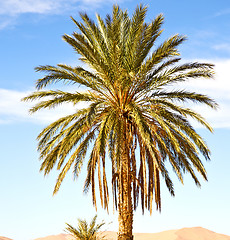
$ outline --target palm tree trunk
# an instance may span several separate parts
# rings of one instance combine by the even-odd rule
[[[119,200],[118,206],[119,216],[118,214],[119,230],[117,239],[120,240],[133,240],[132,230],[133,226],[133,209],[131,195],[131,191],[128,191],[128,186],[126,185],[123,190],[124,191],[122,201]],[[127,200],[130,199],[131,199],[131,201]]]
[[[126,138],[128,134],[124,134],[125,139],[124,142],[122,154],[122,162],[120,165],[120,170],[118,186],[118,211],[119,215],[118,216],[119,228],[117,240],[133,240],[132,230],[133,228],[133,214],[132,191],[132,187],[131,183],[132,183],[130,169],[129,146],[128,148],[127,138]]]

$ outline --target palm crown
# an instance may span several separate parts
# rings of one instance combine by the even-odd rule
[[[107,15],[104,21],[98,14],[96,23],[84,13],[79,14],[83,22],[79,22],[72,18],[79,31],[69,35],[65,34],[63,38],[81,56],[80,60],[87,64],[91,70],[87,70],[82,67],[74,67],[63,64],[55,66],[46,65],[37,67],[36,71],[46,73],[44,77],[38,80],[36,84],[37,91],[28,96],[23,100],[33,100],[47,98],[30,109],[32,113],[45,108],[52,108],[64,103],[71,103],[75,105],[81,102],[88,102],[87,107],[81,109],[52,123],[41,132],[38,137],[39,143],[38,148],[42,162],[40,170],[46,175],[56,166],[60,171],[54,191],[57,192],[66,174],[73,165],[73,174],[78,178],[88,149],[91,153],[88,160],[87,175],[84,187],[86,193],[91,186],[93,202],[96,206],[95,179],[97,173],[101,203],[104,208],[108,208],[109,193],[106,172],[106,159],[110,159],[112,164],[112,192],[115,206],[122,212],[122,204],[127,200],[128,209],[136,208],[140,196],[143,212],[145,208],[152,210],[152,202],[154,198],[157,208],[161,209],[160,180],[164,179],[170,193],[174,196],[174,188],[165,164],[168,160],[179,179],[183,183],[183,173],[189,172],[196,184],[201,185],[194,171],[198,171],[207,180],[206,172],[201,160],[200,153],[206,159],[210,159],[210,152],[205,142],[188,121],[190,117],[196,120],[210,131],[213,130],[201,115],[181,104],[187,101],[204,104],[214,109],[218,106],[214,100],[205,95],[183,90],[173,90],[167,86],[196,78],[213,78],[213,64],[195,62],[181,64],[177,47],[185,41],[185,37],[178,35],[172,36],[156,47],[156,41],[162,32],[161,28],[164,19],[162,15],[158,15],[154,20],[148,23],[144,22],[147,10],[145,6],[139,5],[131,18],[126,11],[122,11],[118,6],[114,6],[112,15]],[[59,90],[48,90],[42,91],[46,86],[60,81],[85,87],[85,91],[68,92]]]

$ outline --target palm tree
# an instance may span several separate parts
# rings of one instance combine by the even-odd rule
[[[83,107],[72,114],[61,118],[47,126],[38,136],[38,149],[42,163],[40,169],[46,175],[56,167],[60,172],[54,190],[54,194],[58,192],[60,186],[68,171],[73,167],[73,174],[77,178],[81,171],[87,151],[91,153],[87,161],[87,174],[84,186],[84,193],[91,188],[93,205],[96,207],[95,179],[97,174],[101,204],[103,208],[108,209],[109,193],[106,172],[106,162],[110,160],[112,164],[112,189],[114,205],[118,211],[119,230],[118,239],[132,239],[133,217],[133,211],[137,208],[139,197],[143,213],[146,208],[152,213],[152,203],[155,199],[156,209],[161,210],[161,201],[160,182],[164,180],[170,193],[174,196],[174,188],[166,166],[166,162],[170,163],[181,183],[183,183],[183,174],[188,172],[194,180],[196,185],[200,187],[200,182],[197,176],[197,172],[207,181],[207,176],[200,155],[207,161],[210,157],[210,151],[203,139],[190,124],[189,119],[193,118],[206,128],[212,133],[212,129],[202,116],[191,109],[182,104],[188,101],[205,104],[213,109],[217,108],[217,102],[205,95],[180,89],[176,90],[180,83],[190,79],[203,78],[213,78],[213,64],[196,62],[188,63],[180,63],[178,46],[186,40],[185,36],[177,35],[170,37],[161,44],[156,47],[156,41],[162,33],[161,27],[164,19],[162,15],[158,15],[153,21],[146,23],[145,19],[147,7],[139,4],[131,17],[118,6],[114,4],[112,15],[108,15],[103,19],[97,14],[97,23],[90,19],[86,13],[80,13],[81,23],[72,18],[78,30],[71,35],[64,34],[63,39],[81,56],[80,60],[88,65],[87,69],[80,66],[74,67],[65,64],[38,66],[35,71],[46,73],[44,77],[37,80],[36,87],[37,91],[24,98],[24,101],[44,99],[30,109],[31,114],[41,109],[49,109],[65,103],[71,103],[75,105],[84,102],[88,103],[87,107]],[[55,90],[41,90],[49,85],[58,82],[72,84],[74,92]],[[84,91],[77,90],[77,85],[82,87]]]
[[[105,225],[105,222],[102,222],[98,224],[96,224],[97,215],[95,215],[91,222],[88,224],[86,220],[84,220],[78,219],[78,226],[79,227],[75,228],[66,222],[67,227],[66,228],[66,232],[72,235],[74,239],[79,240],[95,240],[104,239],[104,236],[100,236],[98,232],[101,228],[101,227]]]

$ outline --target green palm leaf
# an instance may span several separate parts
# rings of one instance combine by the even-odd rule
[[[181,88],[180,83],[188,80],[210,78],[214,76],[213,65],[209,63],[181,63],[178,48],[187,38],[177,34],[170,37],[158,45],[157,41],[161,35],[164,18],[161,14],[149,22],[145,22],[147,7],[142,5],[138,6],[131,17],[117,5],[114,4],[112,13],[103,19],[100,15],[96,15],[97,22],[93,21],[85,12],[80,14],[81,21],[73,20],[77,29],[72,35],[65,34],[63,38],[80,56],[80,60],[88,65],[87,70],[80,66],[74,67],[64,64],[39,66],[35,70],[45,75],[36,82],[37,91],[22,99],[26,101],[39,101],[29,112],[34,113],[42,109],[55,108],[66,103],[74,105],[84,102],[88,103],[87,108],[77,109],[70,115],[60,118],[42,130],[38,137],[38,150],[40,154],[41,166],[40,170],[46,175],[55,168],[59,171],[54,193],[58,191],[68,171],[71,169],[76,179],[80,173],[83,165],[87,163],[87,170],[84,188],[85,193],[91,189],[93,203],[97,209],[96,201],[97,195],[96,178],[98,178],[98,187],[102,207],[108,210],[109,200],[109,187],[107,175],[108,169],[108,161],[111,161],[112,189],[114,204],[119,213],[119,228],[118,239],[131,239],[132,232],[133,212],[140,202],[143,213],[146,208],[152,213],[152,203],[155,199],[156,208],[161,211],[161,181],[163,180],[172,196],[174,196],[174,186],[166,166],[171,165],[179,181],[183,183],[183,174],[188,173],[194,181],[196,185],[200,186],[199,174],[207,181],[207,173],[201,160],[210,160],[210,151],[206,143],[189,122],[191,117],[212,133],[212,128],[202,116],[192,109],[185,106],[187,102],[205,105],[211,109],[217,109],[217,103],[209,96]],[[79,221],[79,230],[68,225],[68,231],[72,232],[77,239],[92,239],[84,237],[86,232],[93,233],[96,226],[94,219],[90,228],[85,221]],[[69,84],[71,91],[51,90],[44,90],[47,86],[58,83]],[[79,87],[85,90],[80,92]]]

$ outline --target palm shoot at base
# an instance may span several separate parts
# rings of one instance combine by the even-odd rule
[[[104,237],[102,233],[99,233],[99,231],[105,224],[105,222],[102,222],[98,224],[96,222],[97,218],[97,214],[88,225],[87,220],[78,219],[78,224],[77,228],[76,228],[71,225],[67,223],[66,222],[67,227],[66,228],[66,232],[72,235],[74,239],[79,240],[100,240],[105,239],[105,235]]]

